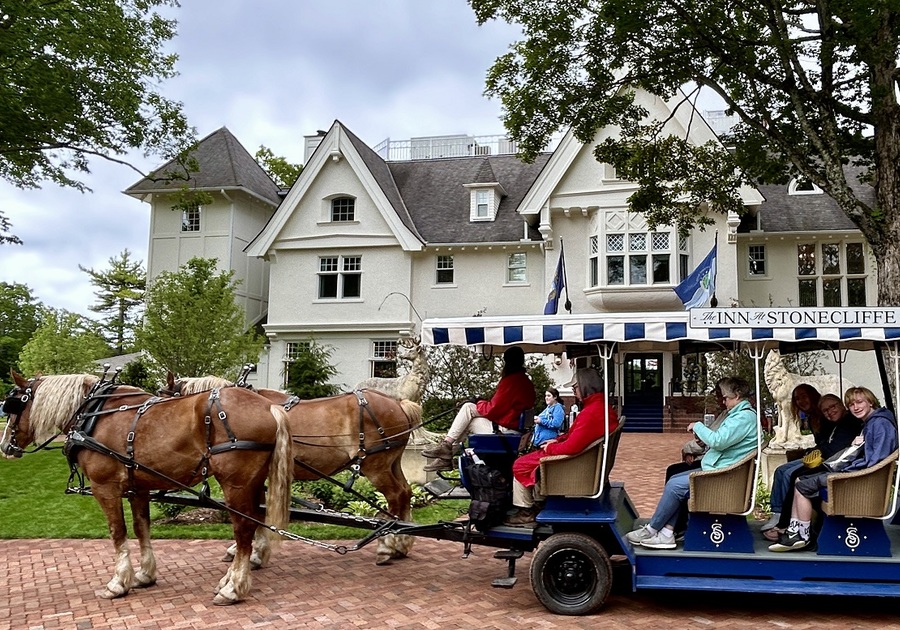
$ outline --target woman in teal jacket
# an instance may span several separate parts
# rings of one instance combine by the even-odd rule
[[[759,424],[757,413],[749,402],[750,384],[739,376],[721,379],[717,384],[722,393],[728,414],[716,430],[707,427],[701,422],[690,423],[688,431],[693,432],[697,440],[709,447],[701,462],[701,470],[714,470],[724,468],[739,461],[757,448]],[[648,525],[627,534],[626,538],[632,543],[655,549],[675,549],[674,528],[681,505],[688,497],[691,471],[686,471],[672,476],[667,482],[657,507]]]

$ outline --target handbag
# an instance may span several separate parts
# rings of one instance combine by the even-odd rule
[[[533,440],[534,432],[533,428],[522,434],[518,445],[517,452],[518,455],[524,455],[534,450]]]
[[[802,461],[804,466],[808,468],[819,468],[823,463],[822,451],[818,449],[813,449],[803,456]]]
[[[850,466],[852,462],[856,460],[864,451],[864,443],[852,444],[844,449],[836,453],[826,460],[823,464],[830,472],[841,472]]]

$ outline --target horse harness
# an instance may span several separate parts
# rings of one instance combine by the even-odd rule
[[[97,384],[90,392],[67,426],[68,435],[64,450],[70,465],[70,484],[76,475],[79,479],[79,489],[69,488],[69,492],[85,493],[83,476],[78,472],[77,452],[85,448],[109,456],[123,464],[128,471],[129,483],[126,495],[133,494],[135,487],[134,472],[139,469],[176,485],[184,489],[184,485],[162,473],[142,464],[136,460],[134,444],[138,424],[144,414],[153,406],[180,399],[152,396],[138,404],[130,405],[124,404],[105,410],[104,406],[110,399],[131,396],[147,396],[146,392],[117,392],[119,385],[107,382]],[[226,414],[221,405],[219,389],[212,389],[209,395],[204,420],[206,449],[192,475],[201,475],[204,489],[208,488],[209,466],[211,456],[235,450],[273,451],[275,445],[246,440],[238,440],[231,428]],[[126,437],[124,453],[111,448],[97,440],[92,435],[99,419],[103,416],[135,409],[135,414]],[[217,418],[221,423],[228,437],[228,441],[217,444],[212,444],[212,428],[213,418]]]
[[[361,465],[366,456],[399,447],[404,447],[406,443],[392,438],[385,438],[385,431],[369,404],[362,390],[355,390],[351,392],[356,396],[359,409],[358,449],[356,455],[349,460],[346,464],[331,475],[326,474],[298,458],[294,458],[295,464],[321,478],[341,487],[346,492],[350,493],[369,504],[374,505],[368,498],[354,490],[353,486],[361,473]],[[378,444],[370,448],[366,448],[365,437],[365,426],[366,416],[372,421],[380,437]],[[346,483],[342,483],[332,476],[336,473],[347,469],[351,470],[351,476]],[[300,401],[299,397],[292,396],[282,405],[287,412]],[[321,446],[310,442],[302,442],[294,438],[295,442],[309,446]],[[385,511],[376,505],[379,510]]]

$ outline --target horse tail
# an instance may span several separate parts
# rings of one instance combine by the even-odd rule
[[[421,427],[421,419],[423,411],[421,405],[413,401],[406,399],[404,399],[399,402],[402,410],[409,420],[410,425],[410,429],[416,429]]]
[[[291,484],[293,480],[293,461],[292,438],[288,422],[288,415],[281,406],[271,405],[270,410],[276,421],[276,440],[269,469],[268,480],[268,489],[266,501],[266,523],[281,529],[285,528],[289,519],[289,509],[291,497]],[[271,536],[273,544],[280,542],[280,536]]]

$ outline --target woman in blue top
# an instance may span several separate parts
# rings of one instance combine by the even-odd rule
[[[536,448],[548,440],[558,438],[563,423],[565,415],[563,407],[559,400],[559,393],[557,389],[551,387],[545,393],[546,408],[539,415],[534,418],[534,428],[532,442],[532,447]]]

